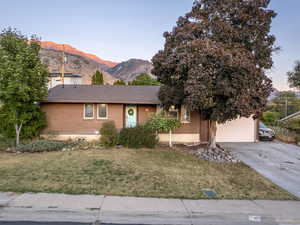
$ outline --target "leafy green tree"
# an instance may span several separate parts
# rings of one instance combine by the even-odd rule
[[[291,72],[289,72],[287,73],[288,77],[288,82],[290,85],[290,87],[300,89],[300,61],[296,61],[295,63],[294,70]]]
[[[161,114],[157,114],[159,115],[155,115],[146,123],[146,127],[155,131],[158,133],[159,132],[168,132],[169,134],[169,147],[172,147],[172,131],[175,129],[180,127],[181,125],[180,121],[178,119],[174,118],[167,117]]]
[[[17,146],[19,144],[20,136],[22,129],[28,133],[26,134],[36,135],[40,129],[45,125],[45,118],[40,110],[38,103],[47,97],[47,82],[48,72],[46,67],[41,61],[39,57],[39,52],[40,48],[39,39],[33,36],[29,39],[16,30],[11,28],[7,28],[2,31],[0,35],[0,102],[2,103],[1,110],[1,126],[0,130],[6,129],[5,134],[9,133],[14,128]]]
[[[141,85],[160,85],[160,83],[156,80],[158,79],[153,78],[148,74],[143,73],[139,75],[133,80],[134,81],[128,83],[128,85],[134,85],[132,86]]]
[[[126,85],[126,83],[122,80],[118,80],[114,82],[113,85]]]
[[[98,69],[92,77],[92,85],[103,85],[104,82],[103,77],[102,71],[101,73]]]
[[[216,148],[216,124],[243,117],[257,116],[261,113],[267,102],[267,98],[272,90],[272,82],[266,75],[265,71],[273,66],[272,53],[276,48],[274,47],[275,37],[269,34],[272,20],[277,14],[268,8],[270,0],[196,0],[191,11],[178,19],[176,27],[170,32],[164,33],[165,41],[164,49],[158,52],[152,59],[154,67],[152,72],[162,84],[159,94],[159,98],[165,108],[183,104],[187,106],[189,111],[201,112],[204,117],[210,121],[210,148]]]
[[[279,117],[282,118],[292,114],[300,110],[300,100],[294,92],[290,91],[282,91],[284,92],[279,92],[277,96],[272,100],[268,107],[268,110],[271,111],[277,112],[279,113]]]
[[[262,114],[262,118],[261,119],[263,123],[269,126],[273,126],[276,125],[277,122],[280,118],[280,114],[277,112],[267,111]]]

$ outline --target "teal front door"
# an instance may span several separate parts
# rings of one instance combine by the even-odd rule
[[[126,114],[126,127],[135,127],[137,124],[137,106],[135,105],[127,105],[126,108],[125,112]]]

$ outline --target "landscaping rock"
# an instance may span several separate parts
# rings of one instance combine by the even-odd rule
[[[192,154],[202,159],[209,160],[207,161],[222,162],[231,162],[236,163],[241,161],[235,157],[230,151],[229,151],[219,147],[215,149],[203,148],[198,149],[194,150],[191,151]]]

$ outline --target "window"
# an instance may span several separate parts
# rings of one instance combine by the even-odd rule
[[[100,119],[107,119],[107,113],[108,115],[107,108],[107,104],[98,104],[97,110],[98,112],[97,118]]]
[[[179,109],[175,108],[175,106],[171,106],[168,111],[168,115],[169,117],[178,119],[178,110]]]
[[[84,104],[84,119],[93,119],[94,117],[94,105],[92,104]]]
[[[184,123],[189,123],[191,122],[191,118],[190,111],[188,111],[187,107],[183,105],[181,107],[181,122]]]

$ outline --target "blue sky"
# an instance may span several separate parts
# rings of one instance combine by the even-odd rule
[[[49,1],[33,0],[20,1],[20,0],[1,1],[0,29],[10,26],[15,27],[27,35],[36,34],[46,41],[53,41],[59,43],[69,44],[83,51],[95,54],[101,58],[108,60],[119,61],[124,61],[130,58],[140,58],[150,60],[157,51],[162,48],[164,43],[163,32],[171,30],[179,16],[184,14],[191,9],[193,0],[79,0],[53,0]],[[276,43],[282,50],[274,55],[274,68],[267,73],[272,77],[275,87],[282,90],[288,88],[286,80],[286,72],[292,69],[295,60],[300,59],[300,46],[299,42],[300,30],[300,13],[299,15],[300,4],[300,0],[271,0],[270,8],[274,9],[278,14],[272,25],[272,33],[276,35],[277,39]]]

